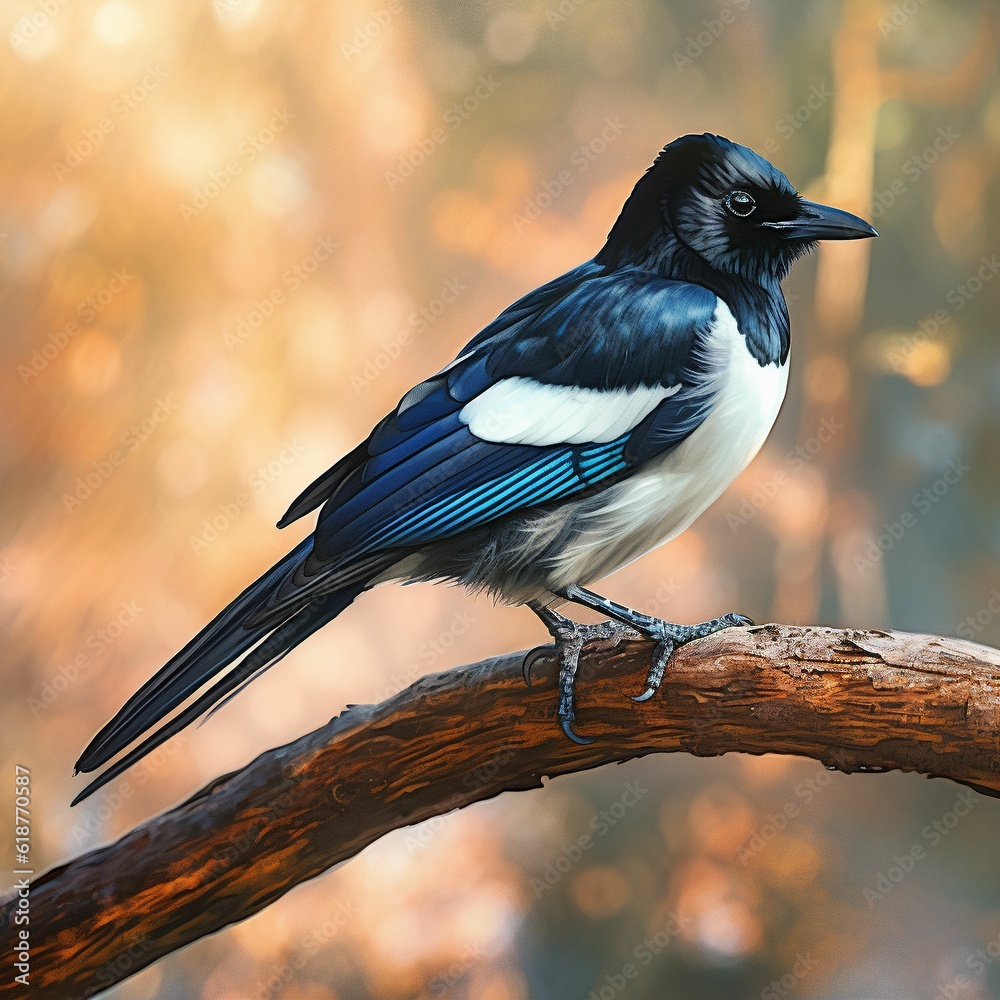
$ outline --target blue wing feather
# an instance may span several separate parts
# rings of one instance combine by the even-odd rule
[[[713,319],[716,296],[703,287],[627,270],[608,273],[591,261],[519,300],[473,339],[454,364],[408,393],[397,409],[376,428],[366,445],[367,458],[338,483],[320,515],[309,573],[388,549],[421,546],[522,510],[557,501],[605,482],[674,447],[697,427],[711,403],[704,391],[704,362],[698,346]],[[659,385],[682,388],[659,404],[637,427],[613,441],[596,444],[530,445],[479,440],[458,417],[464,405],[499,380],[518,376],[549,384],[610,390]]]

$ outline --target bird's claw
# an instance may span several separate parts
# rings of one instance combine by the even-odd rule
[[[531,677],[531,672],[535,664],[540,660],[551,660],[555,658],[557,654],[557,648],[552,644],[538,646],[526,653],[522,663],[522,673],[526,686],[530,688],[532,686]]]
[[[526,654],[522,663],[522,674],[527,686],[531,687],[531,672],[537,661],[556,659],[559,665],[560,701],[557,715],[565,736],[579,746],[594,742],[593,738],[579,736],[573,729],[575,718],[573,703],[576,673],[583,646],[596,639],[611,640],[614,645],[631,634],[645,635],[657,641],[642,693],[631,697],[634,702],[643,703],[652,698],[659,690],[668,660],[676,648],[693,639],[703,637],[723,628],[754,626],[753,620],[741,614],[731,613],[695,626],[680,626],[639,615],[631,625],[611,620],[595,625],[581,625],[550,612],[541,615],[555,643],[537,647]]]
[[[675,642],[669,639],[663,639],[657,644],[652,657],[646,680],[646,689],[639,695],[633,696],[632,700],[640,703],[649,700],[659,689],[666,665],[676,646]]]
[[[587,745],[594,742],[594,738],[581,736],[576,733],[573,729],[574,716],[570,715],[561,719],[561,723],[563,731],[568,738],[573,742],[579,745]]]

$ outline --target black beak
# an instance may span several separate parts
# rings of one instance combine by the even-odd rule
[[[762,226],[778,230],[785,238],[805,241],[859,239],[878,236],[877,231],[869,224],[860,218],[843,210],[808,201],[801,200],[797,217],[793,220],[762,222]]]

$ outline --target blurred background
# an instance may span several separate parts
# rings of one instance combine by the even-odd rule
[[[82,746],[127,696],[235,594],[310,528],[304,521],[279,534],[272,526],[301,488],[357,442],[414,381],[436,370],[513,298],[596,253],[632,185],[664,143],[685,132],[713,130],[758,149],[808,195],[866,215],[883,235],[870,243],[829,245],[796,266],[786,288],[794,328],[789,399],[761,456],[691,531],[603,584],[610,597],[679,622],[739,609],[758,620],[901,628],[1000,643],[1000,359],[995,318],[1000,306],[1000,41],[995,5],[977,0],[872,2],[510,0],[497,4],[266,0],[4,0],[0,49],[0,294],[2,298],[0,608],[3,618],[3,768],[31,767],[35,870],[108,840],[269,747],[307,733],[349,704],[380,700],[426,673],[544,640],[534,616],[442,587],[389,588],[367,596],[215,716],[73,811],[71,766]],[[119,998],[470,998],[949,998],[1000,998],[1000,803],[913,775],[841,776],[808,761],[775,757],[698,760],[677,754],[566,778],[392,835],[249,920],[160,962],[117,989]]]

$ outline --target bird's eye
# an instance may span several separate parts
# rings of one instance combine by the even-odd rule
[[[724,202],[725,206],[730,213],[739,217],[747,217],[755,210],[756,204],[755,200],[747,191],[737,190],[730,193],[725,197]]]

